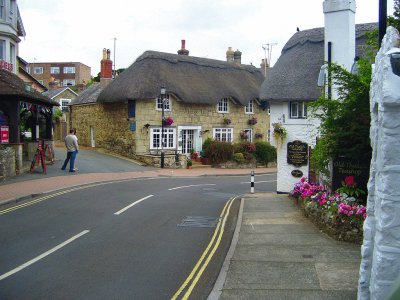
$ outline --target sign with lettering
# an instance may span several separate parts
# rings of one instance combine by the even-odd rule
[[[287,144],[287,163],[290,164],[297,166],[306,165],[308,164],[308,144],[297,140],[294,141]]]
[[[296,170],[292,170],[291,173],[292,176],[295,177],[299,178],[303,176],[303,172],[301,170],[295,169]]]
[[[0,129],[0,144],[9,144],[9,127],[7,126],[1,126]]]
[[[347,176],[354,176],[354,179],[358,187],[362,189],[366,192],[367,190],[367,185],[369,177],[369,171],[370,167],[368,163],[352,160],[345,158],[337,158],[333,160],[332,181],[332,190],[334,191],[342,186],[342,181],[344,181]]]
[[[13,64],[11,63],[9,63],[3,60],[0,60],[0,69],[2,69],[12,72],[14,67],[13,68]]]

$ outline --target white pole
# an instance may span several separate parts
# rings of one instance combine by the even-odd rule
[[[251,174],[251,194],[254,194],[254,171],[252,171]]]

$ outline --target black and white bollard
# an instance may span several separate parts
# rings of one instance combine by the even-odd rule
[[[251,174],[251,194],[254,194],[254,171],[252,171]]]

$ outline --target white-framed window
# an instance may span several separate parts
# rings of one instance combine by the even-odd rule
[[[217,106],[217,109],[218,113],[227,113],[229,112],[228,99],[229,98],[224,98],[220,100]]]
[[[160,127],[156,128],[150,128],[150,149],[175,149],[176,147],[176,128],[164,128],[164,138],[163,145],[161,145],[161,133],[162,129],[163,128]]]
[[[243,132],[244,133],[246,137],[245,140],[249,142],[252,142],[253,140],[253,130],[251,129],[244,129]]]
[[[4,20],[5,18],[5,0],[0,0],[0,19]]]
[[[233,128],[214,128],[213,131],[213,138],[218,141],[231,142],[233,141]]]
[[[33,69],[33,73],[36,74],[43,74],[43,67],[34,67]]]
[[[25,66],[27,67],[25,69],[28,74],[31,74],[31,70],[29,66]]]
[[[254,112],[254,104],[253,100],[250,100],[246,106],[245,107],[245,113],[248,114],[253,114]]]
[[[37,80],[39,83],[43,85],[44,83],[44,81],[42,80]]]
[[[71,67],[71,66],[69,67],[64,67],[63,69],[63,73],[66,74],[74,74],[75,72],[75,67]]]
[[[164,95],[164,111],[171,111],[171,104],[170,95]],[[160,97],[156,99],[156,110],[161,111],[162,111],[162,101]]]
[[[63,111],[68,111],[68,105],[70,104],[71,100],[72,99],[60,99],[60,109]]]
[[[16,1],[14,0],[10,0],[9,17],[9,18],[12,23],[15,19],[16,21]]]
[[[50,69],[50,73],[53,74],[59,74],[60,72],[60,68],[58,67],[51,67]]]
[[[294,119],[299,118],[306,118],[307,116],[307,106],[306,102],[302,101],[294,101],[290,102],[290,118]]]
[[[6,48],[6,41],[4,40],[0,40],[0,58],[1,60],[5,60],[6,52],[5,54]]]
[[[63,86],[75,86],[75,80],[73,79],[64,79],[63,82]]]

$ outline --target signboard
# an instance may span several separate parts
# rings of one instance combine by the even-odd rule
[[[291,173],[292,176],[295,177],[299,178],[303,176],[303,172],[300,170],[294,169],[296,170],[292,170]]]
[[[308,164],[308,144],[297,140],[294,141],[287,144],[287,163],[290,164],[297,166],[306,165]]]
[[[1,126],[0,129],[0,144],[9,144],[9,127],[7,126]]]
[[[12,72],[14,68],[13,66],[14,65],[3,60],[0,60],[0,69],[2,69]]]
[[[359,161],[352,160],[344,158],[337,158],[333,160],[332,181],[332,190],[334,191],[342,186],[342,181],[344,181],[347,176],[354,176],[354,179],[357,184],[357,186],[367,192],[367,183],[368,183],[370,167],[368,163],[364,163]]]

